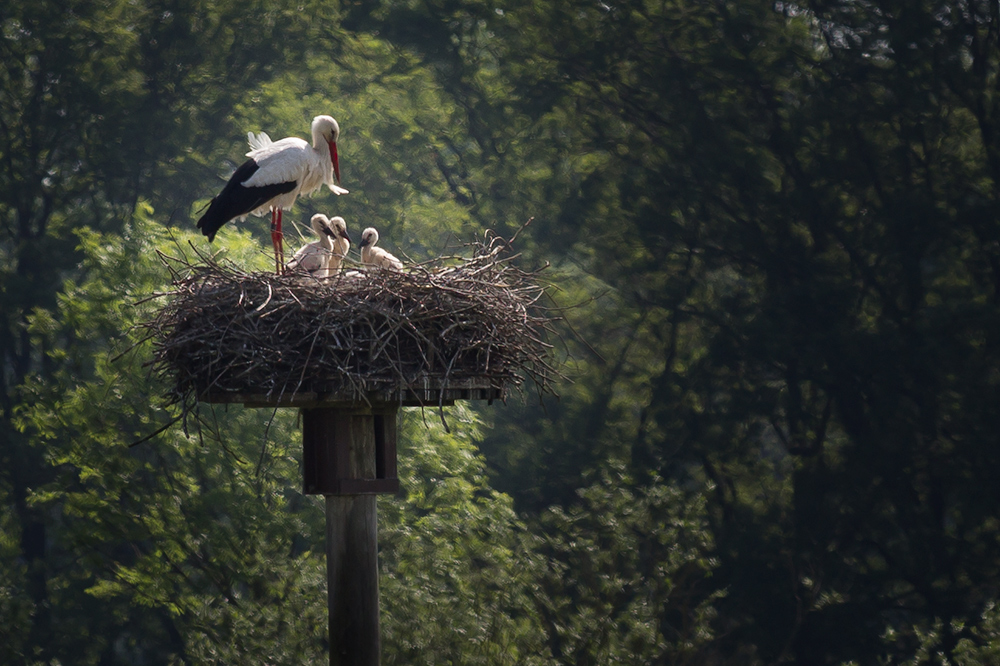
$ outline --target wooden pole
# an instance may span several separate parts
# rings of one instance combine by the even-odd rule
[[[331,666],[377,666],[380,662],[379,600],[378,584],[376,495],[327,495],[326,502],[329,630]]]
[[[241,403],[249,407],[298,407],[303,409],[303,493],[325,495],[330,653],[330,666],[379,666],[380,648],[376,493],[397,493],[400,487],[397,475],[397,414],[400,406],[451,405],[456,400],[503,399],[503,387],[484,377],[460,381],[428,377],[408,387],[371,394],[364,401],[353,394],[323,394],[312,392],[282,394],[277,401],[267,393],[202,393],[198,400],[222,404]]]
[[[326,532],[330,650],[330,666],[378,666],[380,662],[380,647],[376,496],[372,494],[326,494]],[[339,447],[346,455],[340,454],[349,478],[373,479],[376,471],[375,434],[372,414],[332,408],[316,410],[313,415],[324,423],[322,436],[332,451]]]

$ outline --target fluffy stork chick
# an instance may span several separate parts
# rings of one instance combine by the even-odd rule
[[[351,240],[348,234],[347,229],[346,222],[343,217],[335,216],[329,220],[329,225],[334,233],[332,251],[329,263],[328,272],[329,276],[335,274],[340,270],[343,261],[347,256],[351,246]]]
[[[383,249],[375,246],[380,238],[376,228],[370,227],[364,230],[362,234],[360,246],[361,250],[361,258],[363,264],[399,270],[403,267],[402,262],[396,257]]]
[[[335,243],[341,232],[345,238],[347,234],[346,226],[339,230],[335,228],[329,219],[325,215],[317,214],[311,218],[310,225],[320,240],[307,244],[298,250],[287,266],[288,272],[304,272],[316,277],[327,277],[331,272],[329,267],[333,256]]]

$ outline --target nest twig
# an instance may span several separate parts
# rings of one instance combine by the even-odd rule
[[[356,396],[360,401],[372,390],[398,390],[413,387],[430,378],[445,383],[473,377],[488,379],[491,386],[518,387],[532,381],[540,393],[551,392],[557,373],[550,359],[553,320],[539,302],[544,293],[537,274],[521,271],[503,251],[510,245],[497,235],[472,244],[472,257],[450,266],[444,258],[398,271],[378,269],[346,271],[328,278],[245,272],[205,257],[197,264],[161,255],[172,273],[174,289],[164,294],[168,302],[145,327],[154,341],[153,369],[172,385],[167,399],[188,409],[205,396],[230,393],[264,395],[274,400],[305,392]]]

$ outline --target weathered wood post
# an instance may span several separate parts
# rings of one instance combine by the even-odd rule
[[[225,393],[202,395],[202,401],[217,403],[241,403],[248,407],[297,407],[302,410],[303,444],[303,493],[325,495],[330,661],[331,666],[378,666],[381,655],[376,494],[398,492],[400,486],[397,474],[397,424],[399,407],[452,405],[457,400],[491,400],[503,397],[503,386],[485,377],[456,380],[429,377],[408,386],[368,393],[362,400],[356,395],[301,392],[274,399],[264,395]]]
[[[378,666],[380,659],[380,648],[376,493],[396,492],[400,486],[396,474],[396,408],[384,406],[366,409],[358,404],[344,407],[318,407],[302,409],[304,493],[325,495],[330,658],[330,666]]]

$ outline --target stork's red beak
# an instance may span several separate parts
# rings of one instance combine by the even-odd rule
[[[340,183],[340,173],[337,146],[333,140],[329,142],[332,163],[334,171],[336,181],[339,186]]]

